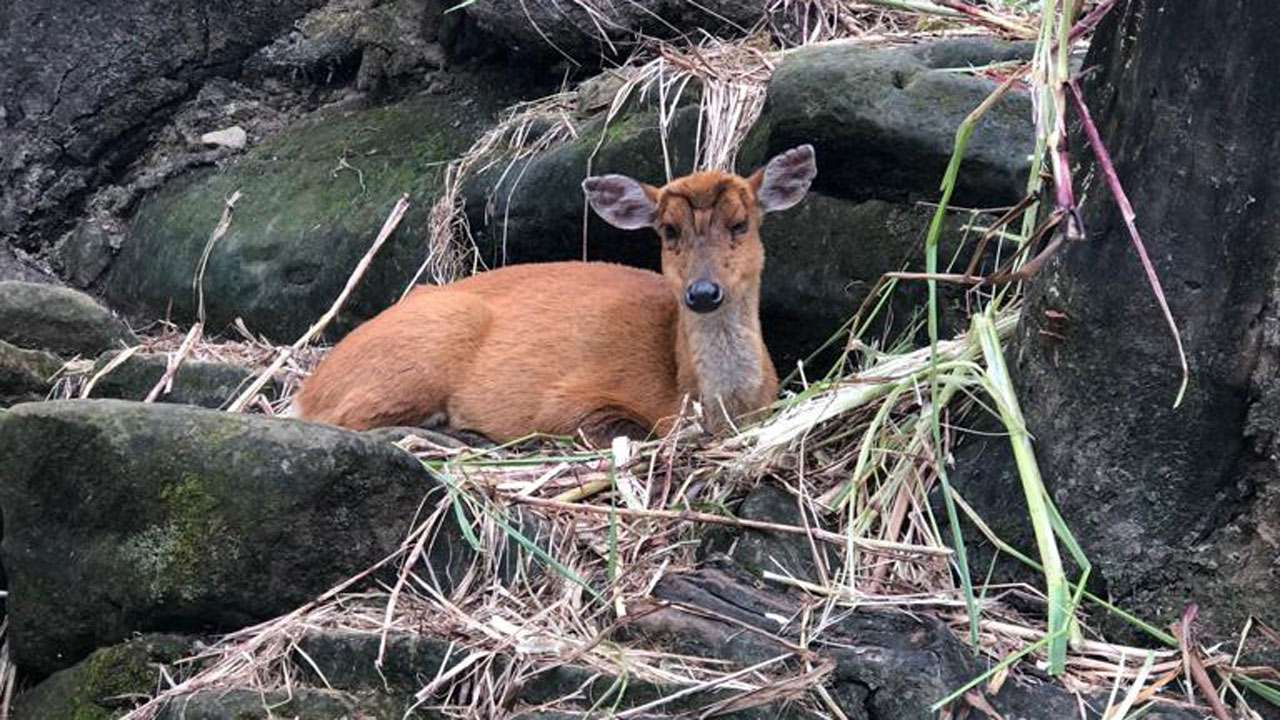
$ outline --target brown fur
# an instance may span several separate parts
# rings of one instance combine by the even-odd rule
[[[719,172],[704,172],[682,178],[663,188],[643,187],[658,208],[655,227],[676,227],[676,237],[663,240],[662,274],[604,263],[567,262],[510,266],[439,287],[423,287],[352,332],[324,359],[295,400],[300,417],[357,429],[416,423],[443,416],[448,426],[506,441],[533,433],[571,434],[580,429],[598,441],[627,428],[663,431],[678,412],[685,395],[701,400],[714,430],[725,426],[722,406],[732,419],[763,407],[776,397],[778,379],[762,339],[758,315],[758,294],[765,253],[758,234],[762,214],[754,202],[762,173],[747,179]],[[685,309],[680,301],[687,283],[696,276],[712,279],[724,288],[725,300],[720,310],[702,316]],[[745,233],[731,230],[746,222]]]

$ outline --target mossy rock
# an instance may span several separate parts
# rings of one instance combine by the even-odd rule
[[[302,422],[211,411],[199,408],[109,400],[82,400],[23,404],[0,414],[0,505],[4,510],[5,537],[0,556],[9,579],[9,615],[12,658],[36,678],[71,665],[96,648],[120,641],[133,632],[202,632],[237,628],[287,612],[378,561],[400,545],[421,502],[440,487],[412,456],[361,434]],[[447,524],[432,550],[431,561],[442,579],[456,578],[474,554]]]
[[[174,377],[171,393],[157,395],[156,402],[193,405],[215,409],[222,407],[250,382],[255,373],[245,368],[225,363],[187,360],[182,363]],[[162,354],[147,354],[137,353],[98,379],[93,388],[92,397],[99,398],[133,400],[143,400],[163,377],[167,367],[167,357]],[[120,353],[113,351],[103,354],[95,363],[94,374],[103,369]]]
[[[0,406],[44,399],[51,388],[52,378],[64,364],[59,358],[47,352],[20,348],[0,339]]]
[[[107,720],[118,717],[130,708],[136,698],[153,694],[161,682],[160,667],[172,665],[194,651],[194,640],[183,636],[157,634],[142,636],[121,644],[98,650],[76,665],[56,673],[31,689],[19,695],[13,713],[14,720]],[[179,676],[178,670],[169,668],[171,677]]]
[[[203,297],[212,329],[219,330],[241,317],[251,329],[281,343],[295,340],[333,303],[401,195],[407,193],[412,208],[372,264],[331,330],[336,337],[397,299],[424,260],[431,207],[438,195],[445,163],[464,152],[500,109],[520,94],[517,80],[495,73],[452,75],[454,91],[445,95],[422,94],[391,105],[359,111],[325,110],[308,117],[223,167],[194,173],[167,184],[141,204],[123,248],[107,276],[106,295],[121,308],[151,319],[167,315],[183,321],[195,318],[197,302],[192,286],[203,251],[230,195],[241,192],[230,228],[211,249],[203,279]]]
[[[24,348],[47,350],[58,354],[94,356],[110,348],[137,343],[137,338],[122,321],[88,295],[72,289],[51,284],[14,281],[0,282],[0,339]]]
[[[749,164],[762,162],[772,155],[804,142],[815,146],[818,168],[815,189],[840,198],[936,202],[960,123],[999,85],[995,80],[965,72],[969,68],[1031,57],[1031,45],[980,38],[961,38],[888,48],[847,45],[819,45],[790,52],[772,76],[764,109],[742,149],[741,158]],[[1016,203],[1024,194],[1034,147],[1032,104],[1026,92],[1014,89],[984,115],[969,139],[954,201],[967,207],[996,207]]]

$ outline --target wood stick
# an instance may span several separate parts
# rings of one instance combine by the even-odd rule
[[[162,376],[144,399],[143,403],[152,403],[163,392],[167,395],[171,390],[172,382],[179,368],[192,351],[194,347],[203,337],[203,321],[197,321],[188,332],[176,353],[171,354],[167,360],[166,369]]]

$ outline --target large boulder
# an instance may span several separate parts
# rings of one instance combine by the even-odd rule
[[[425,257],[429,218],[446,162],[463,152],[498,110],[518,93],[519,78],[496,73],[455,74],[453,93],[419,95],[393,105],[361,111],[329,110],[309,117],[218,170],[199,172],[171,182],[142,203],[123,247],[106,279],[106,296],[125,310],[152,317],[195,318],[196,304],[192,286],[202,254],[229,196],[242,192],[229,231],[212,248],[203,278],[204,298],[210,324],[216,330],[242,317],[251,329],[286,343],[303,333],[334,301],[402,193],[407,193],[413,207],[370,268],[333,328],[338,334],[397,300]]]
[[[843,615],[823,629],[824,642],[811,646],[822,660],[834,664],[828,686],[848,718],[920,720],[937,717],[929,706],[988,669],[949,627],[931,616],[863,608]],[[640,636],[672,652],[707,658],[731,657],[740,665],[762,662],[779,655],[778,637],[800,643],[803,624],[790,622],[780,629],[776,618],[793,618],[803,611],[797,597],[754,587],[751,577],[730,562],[713,562],[695,572],[666,574],[653,590],[654,598],[669,604],[651,613],[637,613],[626,634]],[[993,690],[985,684],[976,691],[1000,717],[1026,719],[1084,717],[1095,720],[1109,703],[1106,695],[1068,689],[1058,682],[1025,682],[1011,678]],[[1194,720],[1203,714],[1169,704],[1152,705],[1149,717],[1164,720]],[[953,709],[962,710],[967,703],[962,698]],[[992,716],[989,711],[969,715]]]
[[[999,85],[993,79],[961,71],[1004,61],[1030,58],[1031,46],[971,37],[887,48],[844,44],[815,46],[790,52],[771,78],[765,107],[740,156],[750,166],[797,144],[814,144],[819,171],[814,186],[820,192],[851,199],[876,198],[897,201],[936,201],[959,124]],[[969,141],[955,197],[956,203],[972,207],[994,207],[1016,203],[1024,195],[1034,143],[1030,96],[1015,89],[984,115]]]
[[[402,718],[420,689],[434,678],[456,673],[471,659],[457,651],[456,639],[396,630],[389,632],[315,629],[300,633],[296,640],[298,672],[289,689],[270,691],[231,682],[173,698],[156,717],[175,720],[289,717],[315,718]],[[822,642],[809,645],[811,667],[831,668],[822,683],[846,717],[853,719],[890,718],[912,720],[937,717],[929,706],[987,669],[946,624],[928,615],[869,609],[845,613],[823,628]],[[802,641],[802,623],[778,624],[778,618],[793,618],[804,611],[799,598],[755,587],[753,580],[735,565],[716,559],[696,571],[666,574],[653,591],[654,604],[636,603],[634,615],[610,637],[625,647],[675,653],[729,663],[722,671],[773,660]],[[789,698],[783,685],[777,695],[758,697],[759,705],[731,703],[745,698],[736,689],[657,684],[635,676],[618,678],[601,668],[536,661],[506,699],[530,710],[518,716],[546,720],[582,717],[589,708],[611,707],[615,712],[634,710],[667,697],[668,701],[637,717],[655,719],[699,714],[719,705],[722,717],[734,720],[797,720],[814,717],[810,708]],[[970,702],[976,711],[984,702],[1002,717],[1026,719],[1079,717],[1095,720],[1110,703],[1105,695],[1041,678],[1035,670],[1022,666],[1006,682],[983,686],[952,706],[962,714]],[[156,650],[159,639],[149,638],[96,654],[77,669],[53,677],[44,684],[72,692],[81,687],[130,687],[102,665],[106,657],[120,657],[128,670],[149,651],[154,662],[168,662]],[[1160,720],[1193,720],[1201,712],[1157,701],[1145,716]],[[60,716],[21,714],[38,699],[51,704],[52,688],[39,686],[19,702],[18,720]],[[493,675],[500,678],[513,657],[493,657]],[[803,672],[797,663],[770,669],[781,676]],[[104,701],[99,695],[74,695],[102,708]],[[99,679],[98,685],[68,683],[69,678]],[[513,659],[528,671],[531,667],[527,656]],[[438,717],[428,710],[421,717]]]
[[[147,146],[150,132],[210,77],[236,72],[242,60],[325,0],[231,0],[215,5],[199,0],[145,0],[128,3],[98,3],[75,0],[15,0],[0,15],[0,146],[14,150],[0,155],[0,239],[31,250],[45,245],[70,224],[93,188],[119,175]]]
[[[195,631],[236,628],[286,612],[385,557],[401,544],[424,497],[438,487],[417,460],[387,444],[335,428],[179,406],[100,400],[25,404],[0,413],[0,496],[5,534],[0,556],[9,579],[10,642],[15,662],[37,677],[70,665],[95,648],[124,639],[135,631]],[[471,552],[446,528],[431,552],[440,578],[454,577]]]
[[[650,105],[637,103],[625,114],[607,123],[602,116],[583,121],[572,141],[509,166],[500,160],[494,167],[472,179],[463,193],[469,222],[483,261],[489,268],[519,263],[582,259],[618,262],[656,269],[659,264],[659,244],[654,234],[622,231],[604,222],[593,212],[587,212],[581,184],[585,176],[621,172],[659,186],[667,180],[662,137],[656,110]],[[694,165],[698,112],[696,105],[686,103],[672,114],[665,156],[673,177],[689,173]],[[586,221],[585,245],[583,226]]]
[[[46,350],[67,355],[96,355],[106,350],[136,343],[137,339],[122,321],[88,295],[72,289],[50,284],[9,281],[0,283],[0,339],[21,347]]]

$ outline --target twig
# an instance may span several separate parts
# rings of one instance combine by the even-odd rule
[[[178,350],[168,356],[165,371],[160,379],[150,391],[143,401],[145,403],[152,403],[162,392],[168,394],[171,390],[173,380],[180,366],[203,336],[203,322],[197,321],[188,332]]]
[[[1195,639],[1193,624],[1198,612],[1198,606],[1192,603],[1185,608],[1181,621],[1174,624],[1173,630],[1181,648],[1184,662],[1194,684],[1198,688],[1218,720],[1231,720],[1230,714],[1218,696],[1216,689],[1201,661]]]
[[[96,383],[103,377],[111,372],[126,361],[141,349],[140,344],[126,348],[109,361],[103,368],[93,375],[80,391],[79,398],[86,399],[90,397],[90,394]]]
[[[196,269],[196,273],[193,279],[193,292],[196,297],[198,323],[204,323],[206,319],[203,282],[208,263],[214,246],[228,231],[233,217],[234,207],[243,194],[237,190],[225,201],[223,210],[219,220],[206,243]]]

